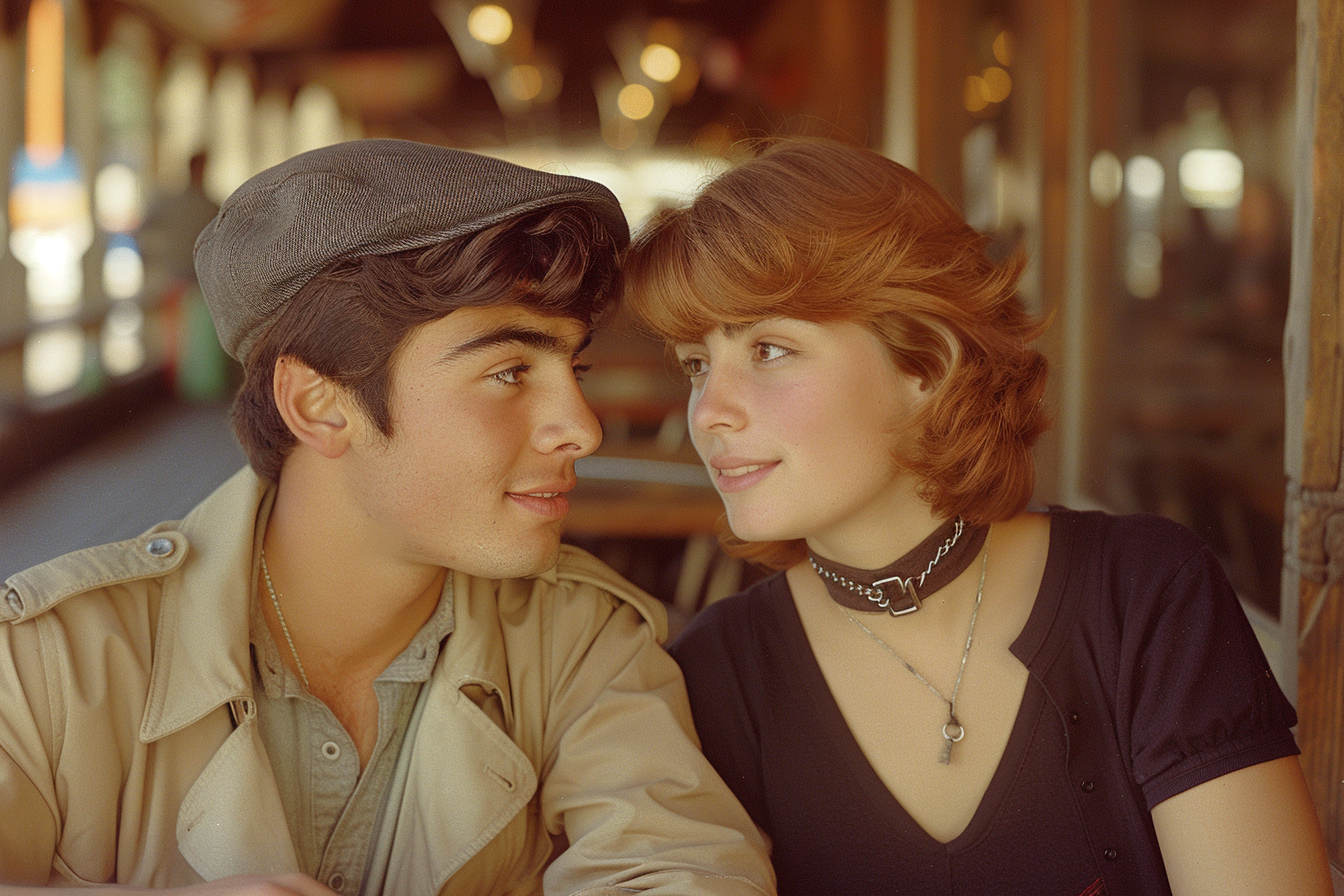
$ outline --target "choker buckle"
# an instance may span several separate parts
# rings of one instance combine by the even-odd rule
[[[914,612],[921,608],[922,603],[913,581],[914,577],[906,578],[898,576],[893,576],[888,578],[875,581],[871,587],[880,595],[880,599],[870,598],[879,607],[886,610],[891,616],[899,616]],[[898,605],[893,605],[883,586],[894,582],[900,586],[900,593],[904,600]]]

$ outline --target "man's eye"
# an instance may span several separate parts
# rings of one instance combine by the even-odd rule
[[[583,375],[592,369],[592,364],[587,364],[577,363],[572,366],[573,373],[576,380],[583,381],[584,377]]]
[[[518,385],[521,381],[521,375],[530,369],[530,365],[518,365],[493,374],[492,373],[491,378],[501,383],[511,385]]]
[[[691,357],[683,359],[680,362],[683,372],[689,377],[693,378],[704,375],[707,371],[707,365],[702,358]]]

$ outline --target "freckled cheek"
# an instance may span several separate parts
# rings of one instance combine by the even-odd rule
[[[810,383],[785,383],[759,389],[756,401],[758,412],[763,422],[768,421],[785,436],[800,440],[828,432],[833,428],[829,419],[834,413],[835,396]]]

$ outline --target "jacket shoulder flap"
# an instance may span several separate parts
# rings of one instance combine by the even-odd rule
[[[75,551],[15,574],[4,582],[4,600],[0,604],[0,620],[16,624],[44,613],[69,597],[96,589],[169,574],[184,562],[188,549],[187,538],[170,524],[162,524],[135,538]]]

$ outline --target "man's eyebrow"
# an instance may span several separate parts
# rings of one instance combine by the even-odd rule
[[[520,326],[509,326],[486,332],[457,345],[445,352],[439,359],[439,363],[450,363],[497,346],[510,344],[537,349],[544,352],[567,356],[579,353],[592,342],[593,332],[588,329],[579,345],[572,347],[570,339],[554,335],[532,327]]]

